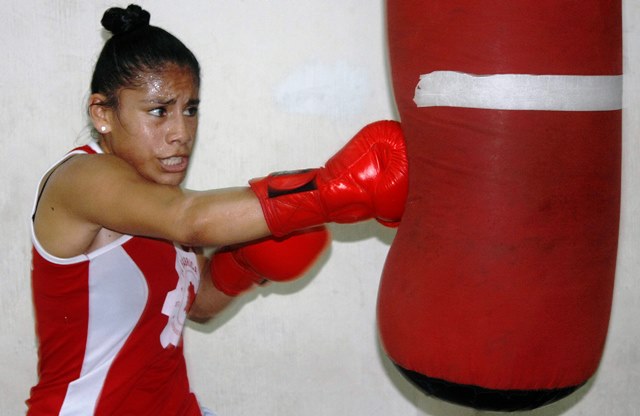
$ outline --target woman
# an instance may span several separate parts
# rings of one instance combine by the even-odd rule
[[[211,267],[206,266],[207,259],[192,247],[223,246],[256,240],[273,234],[280,236],[329,221],[352,222],[375,217],[384,223],[399,221],[406,192],[406,164],[402,137],[393,121],[384,123],[353,139],[327,168],[271,175],[255,181],[248,187],[194,193],[178,187],[184,181],[195,139],[198,121],[200,71],[197,59],[177,38],[162,29],[149,25],[149,14],[133,4],[126,9],[113,8],[106,11],[101,24],[113,34],[98,57],[92,80],[88,109],[96,141],[70,152],[44,176],[38,191],[32,219],[33,261],[32,283],[39,345],[39,381],[27,402],[32,415],[64,414],[69,415],[200,415],[202,411],[189,388],[181,341],[185,316],[204,321],[225,307],[234,297],[266,278],[285,280],[289,277],[256,261],[220,255]],[[312,248],[307,254],[309,263],[321,248]]]

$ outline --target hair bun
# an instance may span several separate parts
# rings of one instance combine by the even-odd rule
[[[150,19],[150,14],[139,6],[132,4],[125,9],[117,7],[110,8],[105,12],[101,21],[102,26],[114,35],[130,32],[137,29],[148,26]]]

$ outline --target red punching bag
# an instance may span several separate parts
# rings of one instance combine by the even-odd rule
[[[407,144],[409,163],[409,193],[403,218],[387,258],[379,290],[378,317],[380,337],[386,353],[404,375],[425,392],[445,400],[476,408],[508,411],[535,408],[564,397],[582,385],[595,373],[604,347],[609,320],[617,250],[620,199],[622,44],[620,0],[387,0],[388,38],[394,93]]]

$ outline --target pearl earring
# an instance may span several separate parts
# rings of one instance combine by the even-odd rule
[[[101,132],[106,132],[106,126],[101,126],[100,129]]]

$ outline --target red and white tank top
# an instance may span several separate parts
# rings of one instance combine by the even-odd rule
[[[35,235],[32,222],[32,286],[38,342],[38,384],[32,388],[28,404],[28,415],[202,415],[197,401],[189,386],[182,344],[182,332],[187,312],[196,294],[199,282],[199,270],[195,254],[162,240],[125,235],[98,250],[71,258],[54,257],[41,247]],[[69,155],[81,153],[101,153],[96,143],[72,150]]]

